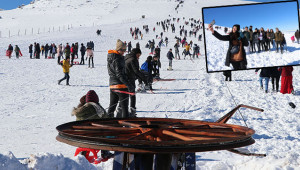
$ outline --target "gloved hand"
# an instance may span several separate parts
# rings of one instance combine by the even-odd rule
[[[133,85],[129,84],[128,87],[128,91],[132,93],[135,93],[135,89]]]

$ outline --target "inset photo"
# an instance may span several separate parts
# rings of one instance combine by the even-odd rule
[[[207,73],[231,70],[243,70],[267,67],[293,66],[300,65],[300,52],[299,19],[298,1],[282,1],[280,2],[275,2],[237,5],[231,6],[224,6],[206,7],[202,8],[203,23],[205,46]]]

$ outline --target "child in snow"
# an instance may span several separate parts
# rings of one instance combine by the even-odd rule
[[[60,85],[61,81],[66,80],[66,85],[69,85],[69,80],[70,76],[69,75],[69,70],[71,66],[72,68],[72,65],[70,65],[70,59],[68,56],[64,61],[63,59],[63,63],[62,65],[64,74],[65,74],[64,78],[63,78],[59,80],[58,81],[58,85]]]
[[[85,95],[80,98],[80,103],[75,109],[75,106],[72,112],[72,116],[76,115],[76,121],[86,120],[93,119],[97,119],[108,118],[108,115],[104,108],[100,105],[98,96],[94,90],[89,90],[86,95]],[[106,150],[101,150],[101,157],[104,158],[104,159],[112,156],[112,155],[113,154]]]

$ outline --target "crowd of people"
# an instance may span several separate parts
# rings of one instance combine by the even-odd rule
[[[264,89],[265,93],[268,93],[269,92],[268,87],[269,81],[271,78],[272,86],[272,90],[275,92],[279,92],[279,86],[280,76],[281,78],[281,84],[280,93],[285,94],[295,94],[295,92],[293,86],[293,77],[292,73],[293,71],[293,67],[291,66],[288,66],[284,67],[270,67],[262,68],[260,73],[259,75],[260,79],[259,77],[260,86],[262,90]],[[255,72],[257,73],[259,69],[256,69]],[[264,80],[264,84],[263,82]]]

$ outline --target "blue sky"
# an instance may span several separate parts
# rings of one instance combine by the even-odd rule
[[[292,2],[288,2],[274,3],[254,5],[239,6],[235,6],[215,8],[211,8],[203,9],[204,18],[204,22],[208,24],[215,18],[216,25],[231,27],[235,24],[240,24],[241,28],[251,25],[255,28],[261,28],[259,27],[269,28],[273,28],[275,32],[275,29],[277,27],[281,30],[286,31],[291,30],[295,30],[299,29],[298,17],[297,10],[297,2],[296,1]]]
[[[3,9],[7,10],[14,9],[23,4],[25,4],[25,5],[29,4],[32,0],[0,0],[0,8]]]

